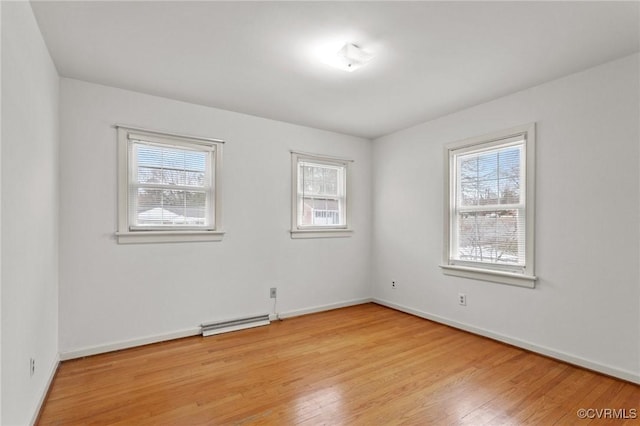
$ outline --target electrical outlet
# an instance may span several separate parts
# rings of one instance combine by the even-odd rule
[[[467,301],[466,294],[462,293],[459,293],[458,296],[458,304],[462,306],[466,306],[467,305]]]
[[[35,373],[35,360],[34,358],[30,358],[30,376],[32,377]]]
[[[270,288],[270,298],[275,299],[277,296],[277,288],[273,287],[274,288]]]
[[[393,288],[391,289],[396,289],[397,287],[396,281],[392,281],[391,287]]]

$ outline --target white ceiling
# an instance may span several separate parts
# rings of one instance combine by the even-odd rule
[[[32,2],[39,25],[60,75],[180,100],[343,133],[373,138],[638,51],[640,10],[637,2],[222,2]],[[346,42],[352,42],[377,55],[369,65],[350,74],[329,67],[313,56],[315,51],[328,46],[337,50]]]

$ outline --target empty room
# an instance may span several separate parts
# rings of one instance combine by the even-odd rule
[[[0,1],[1,34],[0,249],[0,425],[498,425],[637,424],[640,407],[640,2],[328,1]]]

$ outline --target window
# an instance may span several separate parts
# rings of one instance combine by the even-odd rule
[[[533,266],[534,242],[533,226],[534,222],[534,179],[535,126],[531,124],[479,138],[475,138],[447,145],[445,149],[445,180],[447,184],[445,192],[445,227],[443,272],[447,274],[522,286],[533,287],[536,279]]]
[[[186,137],[123,127],[118,127],[119,187],[118,243],[174,242],[185,241],[213,241],[222,239],[221,225],[219,176],[223,142],[210,139]]]
[[[349,236],[351,231],[349,228],[347,194],[348,182],[348,167],[351,160],[346,160],[301,153],[292,152],[292,225],[291,234],[292,238],[338,237]]]

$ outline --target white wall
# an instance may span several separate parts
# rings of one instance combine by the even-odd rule
[[[345,303],[369,297],[371,208],[370,180],[371,148],[368,140],[102,86],[70,79],[61,79],[61,127],[60,314],[60,349],[63,357],[120,345],[124,342],[191,331],[203,322],[271,312],[273,304],[269,296],[269,287],[278,287],[278,311],[286,313],[315,307]],[[222,242],[118,245],[113,237],[116,226],[116,130],[112,127],[115,123],[225,140],[223,174],[223,223],[227,234]],[[347,238],[294,240],[290,238],[290,149],[350,158],[354,160],[352,202],[354,236]]]
[[[279,287],[278,311],[286,314],[351,303],[373,295],[382,302],[637,381],[640,377],[640,226],[640,180],[638,55],[622,59],[381,138],[373,143],[362,139],[62,78],[58,105],[59,81],[28,4],[2,2],[2,116],[0,233],[0,312],[1,424],[28,424],[36,412],[57,359],[58,343],[63,354],[95,351],[194,330],[200,322],[272,311],[268,287]],[[533,121],[538,123],[537,287],[532,290],[445,276],[439,271],[442,241],[442,144]],[[137,245],[117,245],[113,235],[116,228],[116,148],[115,123],[225,139],[224,178],[224,222],[227,234],[223,242]],[[353,158],[353,238],[291,240],[288,233],[290,208],[290,149]],[[468,307],[456,306],[457,292],[467,293]],[[29,378],[28,358],[37,358],[36,375]],[[58,163],[58,125],[61,137]],[[391,291],[390,280],[399,285]]]
[[[31,422],[39,407],[58,356],[58,108],[59,78],[45,46],[29,3],[25,2],[2,2],[2,125],[1,183],[2,193],[1,211],[2,353],[2,418],[0,422],[4,425],[23,425]],[[33,378],[29,373],[29,358],[36,358],[36,369]]]
[[[373,141],[374,205],[373,291],[375,298],[422,315],[457,325],[636,381],[640,380],[640,276],[638,263],[639,249],[639,110],[638,55],[633,55],[408,129]],[[438,266],[441,261],[443,230],[443,144],[530,122],[537,122],[537,164],[536,275],[540,278],[534,290],[443,275]],[[457,306],[458,292],[467,293],[467,307]],[[399,282],[396,290],[391,289],[391,280]]]
[[[0,424],[2,420],[2,320],[1,322],[2,314],[2,231],[1,221],[2,213],[2,198],[0,193]],[[2,181],[1,177],[2,165],[1,156],[2,150],[2,102],[0,102],[0,189]],[[3,99],[2,94],[2,74],[1,57],[0,59],[0,99]],[[2,3],[0,0],[0,26],[2,22]],[[2,50],[1,44],[2,36],[0,31],[0,58]]]
[[[2,316],[2,196],[0,193],[0,422],[2,422],[2,320],[1,322]],[[0,188],[2,188],[2,102],[0,102]],[[0,64],[0,99],[3,99],[2,94],[2,67]],[[2,55],[2,33],[0,30],[0,58]],[[0,25],[2,22],[2,3],[0,0]],[[1,64],[1,57],[0,62]]]

